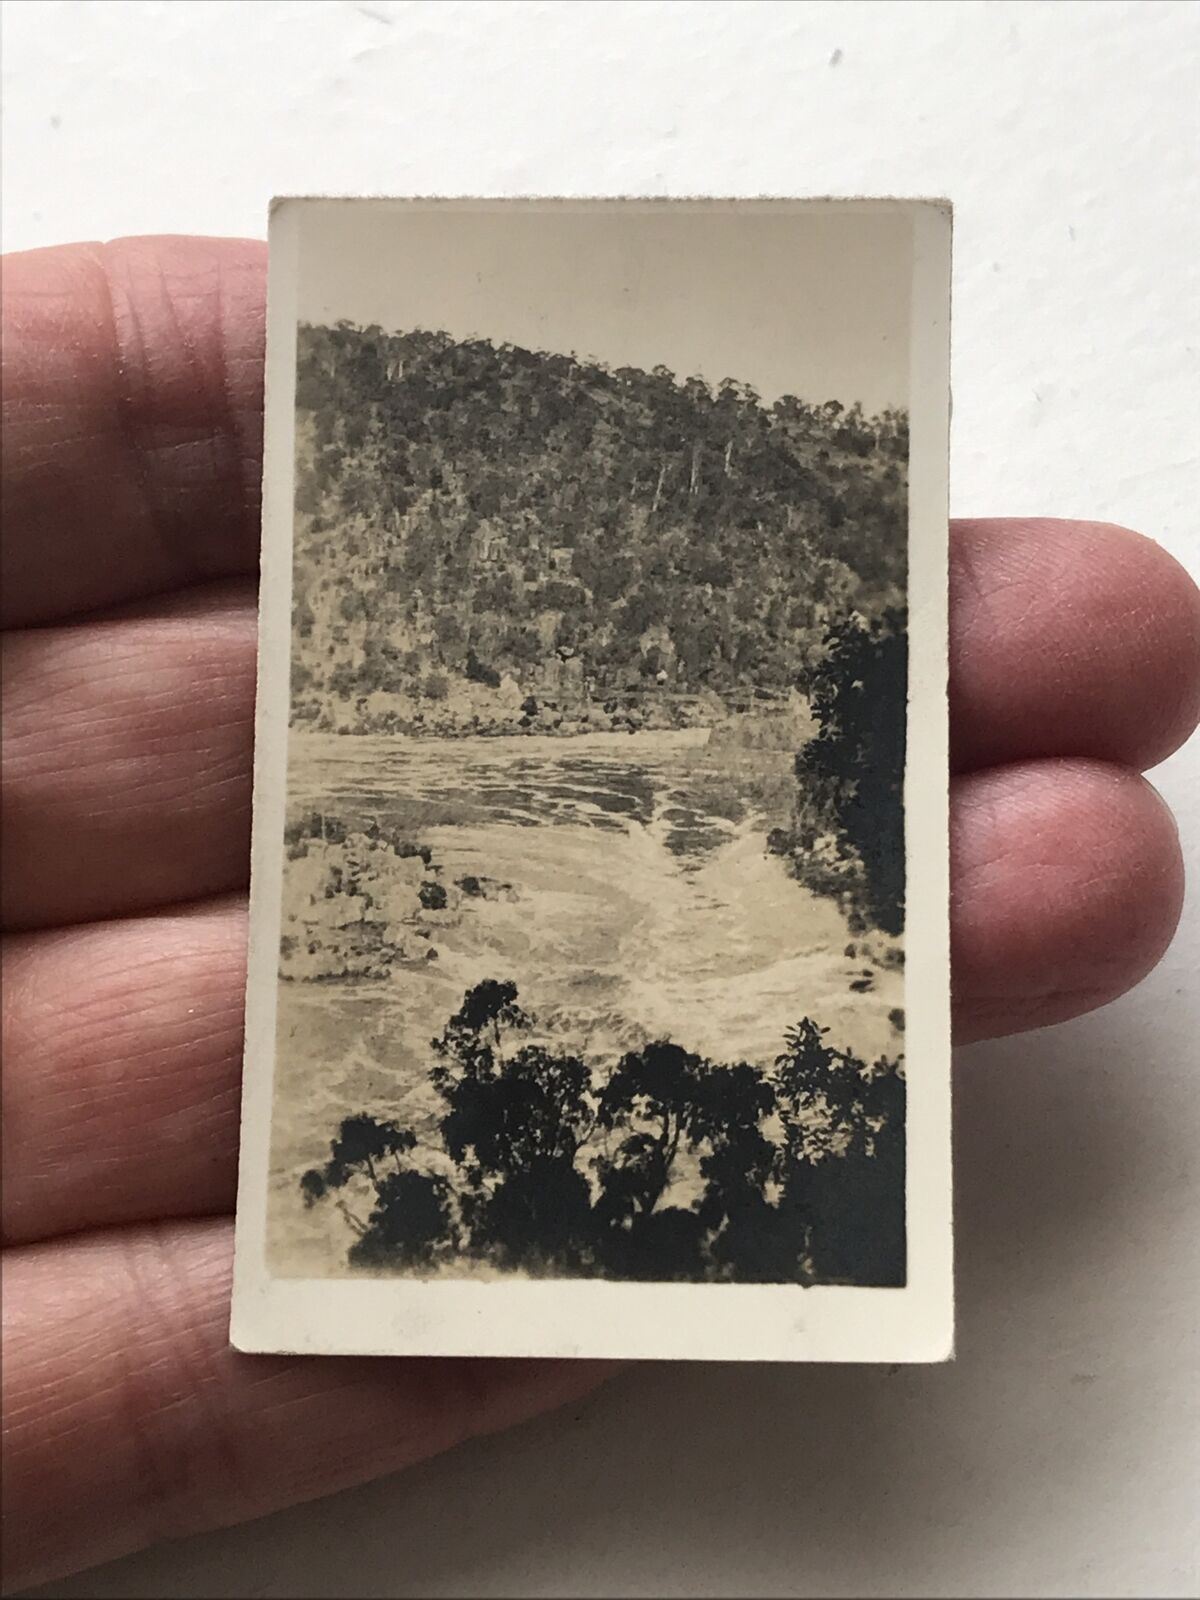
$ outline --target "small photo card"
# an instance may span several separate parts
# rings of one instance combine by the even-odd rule
[[[947,1359],[953,1344],[948,923],[946,617],[951,208],[929,200],[287,199],[274,203],[270,229],[263,559],[244,1103],[232,1340],[244,1352],[922,1363]]]

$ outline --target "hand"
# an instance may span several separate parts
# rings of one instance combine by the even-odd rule
[[[601,1375],[593,1364],[451,1360],[305,1360],[238,1356],[226,1342],[239,1089],[253,702],[265,246],[248,242],[170,239],[49,250],[6,259],[4,279],[4,950],[5,1532],[10,1585],[27,1585],[167,1537],[249,1518],[396,1468],[584,1393]],[[1146,973],[1166,947],[1178,915],[1183,877],[1172,819],[1140,774],[1189,734],[1200,706],[1200,596],[1181,568],[1154,543],[1111,525],[1028,520],[956,522],[952,537],[953,919],[956,1034],[962,1041],[1062,1020],[1112,999]]]

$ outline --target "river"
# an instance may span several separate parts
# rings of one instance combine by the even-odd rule
[[[650,1038],[668,1037],[715,1060],[769,1063],[781,1049],[785,1028],[809,1014],[829,1029],[830,1041],[871,1060],[902,1047],[889,1014],[903,1005],[903,974],[864,958],[835,903],[805,891],[764,847],[768,829],[786,823],[793,781],[791,752],[717,746],[701,731],[433,741],[386,737],[292,734],[288,802],[359,826],[373,818],[428,846],[448,883],[469,875],[510,883],[513,897],[471,900],[434,930],[438,959],[378,983],[281,985],[275,1170],[284,1185],[323,1154],[339,1115],[366,1108],[428,1124],[436,1111],[426,1080],[429,1042],[470,986],[483,978],[510,978],[544,1030],[597,1062]],[[871,975],[867,993],[850,988]]]

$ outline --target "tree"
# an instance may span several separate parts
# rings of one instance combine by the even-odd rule
[[[598,1259],[605,1275],[637,1281],[697,1281],[706,1276],[705,1242],[707,1230],[703,1219],[694,1209],[678,1206],[669,1206],[637,1217],[627,1228],[609,1228],[598,1244]]]
[[[403,1268],[428,1267],[455,1243],[448,1201],[449,1187],[444,1178],[408,1169],[385,1175],[377,1187],[377,1203],[362,1234],[350,1247],[349,1260],[357,1266]]]
[[[811,1248],[813,1272],[820,1281],[901,1287],[906,1280],[906,1214],[905,1210],[906,1100],[903,1076],[898,1063],[882,1061],[863,1076],[862,1118],[839,1158],[818,1163],[809,1178],[808,1192],[813,1215],[820,1223],[812,1229]]]
[[[783,1118],[788,1145],[803,1149],[805,1156],[818,1158],[830,1154],[860,1129],[864,1115],[863,1064],[851,1055],[838,1051],[824,1043],[828,1030],[807,1017],[787,1031],[785,1049],[776,1059],[777,1104]]]
[[[669,1042],[659,1041],[624,1057],[602,1095],[598,1120],[602,1126],[631,1128],[613,1154],[596,1162],[600,1193],[594,1209],[602,1231],[598,1245],[607,1268],[617,1276],[656,1279],[693,1279],[704,1276],[711,1260],[731,1276],[756,1276],[753,1266],[744,1275],[741,1258],[754,1237],[751,1216],[761,1227],[774,1219],[764,1193],[777,1153],[761,1126],[774,1107],[774,1092],[759,1070],[746,1062],[727,1066],[712,1063]],[[698,1164],[706,1185],[698,1202],[688,1207],[661,1204],[671,1185],[680,1151],[706,1149]]]
[[[764,1124],[776,1111],[776,1088],[754,1065],[714,1066],[703,1078],[693,1121],[696,1132],[707,1141],[708,1150],[699,1163],[706,1187],[696,1209],[709,1232],[708,1255],[720,1275],[739,1281],[796,1282],[806,1234],[802,1225],[796,1229],[792,1211],[783,1211],[767,1197],[767,1186],[776,1174],[779,1149],[764,1131]]]
[[[401,1155],[415,1148],[415,1135],[409,1130],[401,1128],[394,1122],[377,1119],[364,1112],[342,1120],[338,1135],[331,1145],[331,1165],[335,1171],[348,1173],[358,1170],[365,1170],[373,1183],[377,1182],[377,1165],[389,1156],[393,1158],[399,1171]],[[328,1166],[325,1181],[330,1182]]]
[[[623,1149],[618,1168],[627,1167],[643,1176],[637,1204],[641,1213],[651,1212],[666,1188],[681,1140],[688,1134],[695,1087],[704,1063],[700,1057],[669,1041],[657,1041],[623,1056],[605,1087],[600,1101],[598,1119],[601,1126],[610,1130],[626,1122],[650,1124],[654,1132],[633,1134]],[[628,1191],[630,1181],[622,1178],[622,1187]]]
[[[465,1209],[469,1219],[471,1244],[476,1251],[502,1267],[555,1276],[577,1274],[589,1258],[593,1231],[590,1190],[585,1177],[565,1158],[536,1157],[524,1169],[509,1171],[492,1186],[468,1197]]]
[[[574,1168],[577,1153],[594,1120],[588,1104],[590,1071],[578,1056],[556,1054],[540,1044],[517,1042],[531,1025],[511,982],[483,981],[465,994],[463,1003],[433,1046],[439,1058],[430,1075],[447,1109],[438,1124],[444,1148],[461,1173],[466,1193],[464,1211],[473,1244],[509,1265],[528,1259],[560,1259],[578,1264],[590,1236],[590,1193],[586,1180]]]
[[[302,1175],[299,1192],[308,1208],[334,1199],[352,1232],[351,1262],[379,1270],[428,1271],[458,1253],[506,1271],[653,1281],[903,1283],[905,1276],[905,1088],[900,1063],[880,1060],[871,1067],[828,1044],[825,1030],[809,1017],[790,1029],[772,1070],[746,1062],[715,1063],[666,1039],[624,1054],[597,1094],[594,1069],[579,1054],[554,1046],[520,1004],[515,983],[490,978],[470,988],[436,1040],[429,1077],[443,1104],[435,1146],[421,1147],[412,1131],[365,1113],[344,1119],[330,1145],[330,1160]],[[365,1220],[341,1197],[344,1190],[355,1204],[372,1197]]]
[[[767,407],[749,385],[622,368],[480,339],[454,340],[438,329],[389,334],[350,325],[299,329],[297,395],[304,436],[297,492],[296,595],[305,680],[294,688],[293,715],[302,722],[329,716],[329,696],[354,701],[377,686],[418,701],[419,685],[455,673],[494,687],[510,673],[524,692],[543,689],[548,610],[568,614],[570,643],[601,694],[621,689],[646,627],[664,627],[684,656],[678,687],[784,688],[814,665],[816,637],[771,621],[771,601],[808,595],[821,561],[837,563],[849,574],[849,589],[822,602],[839,622],[855,607],[871,619],[902,596],[905,579],[907,420],[901,411],[875,417],[786,396]],[[754,616],[711,621],[716,633],[695,648],[684,643],[697,624],[696,600],[710,590],[764,601]],[[398,681],[369,643],[374,637],[419,658]],[[335,633],[344,594],[347,612],[369,641],[361,652]],[[415,730],[427,729],[416,705],[388,711]],[[448,692],[439,724],[461,714]]]
[[[746,1062],[730,1066],[710,1064],[699,1077],[688,1122],[692,1139],[706,1141],[710,1152],[699,1165],[709,1184],[700,1209],[714,1226],[727,1218],[748,1192],[761,1193],[773,1171],[776,1148],[763,1132],[763,1124],[776,1110],[776,1090],[759,1069]]]
[[[441,611],[434,620],[434,637],[447,658],[453,658],[461,647],[464,641],[463,630],[458,618],[450,611]]]
[[[464,1055],[462,1076],[448,1075],[440,1084],[440,1092],[448,1108],[439,1125],[446,1149],[456,1164],[487,1177],[512,1175],[540,1162],[572,1162],[592,1119],[586,1101],[591,1076],[582,1060],[572,1055],[558,1055],[537,1044],[527,1044],[506,1060],[496,1058],[487,1072],[472,1070],[479,1058],[474,1049]]]
[[[356,1236],[356,1246],[371,1238],[368,1250],[376,1249],[384,1235],[399,1237],[408,1224],[383,1215],[414,1189],[406,1180],[418,1176],[407,1169],[403,1160],[418,1146],[415,1134],[392,1121],[376,1118],[364,1112],[343,1119],[330,1146],[330,1157],[323,1167],[308,1169],[298,1182],[307,1209],[337,1194],[336,1204]],[[376,1204],[366,1224],[339,1195],[357,1175],[365,1176],[374,1193]],[[382,1164],[390,1157],[395,1171],[386,1170]]]
[[[823,831],[833,836],[843,860],[862,874],[849,895],[860,920],[895,935],[903,930],[905,903],[905,851],[903,789],[906,741],[907,666],[906,616],[895,609],[869,626],[854,618],[831,630],[824,659],[809,681],[810,703],[820,732],[795,758],[800,817],[793,846],[799,876]]]
[[[660,1040],[623,1056],[605,1086],[598,1107],[597,1124],[609,1130],[627,1127],[632,1130],[612,1156],[600,1163],[601,1209],[613,1218],[623,1220],[648,1216],[655,1210],[669,1186],[680,1146],[694,1147],[700,1140],[717,1135],[716,1105],[723,1071],[671,1041]]]
[[[530,1027],[530,1019],[519,1005],[517,986],[509,980],[484,979],[465,992],[462,1004],[448,1021],[442,1034],[432,1041],[432,1047],[439,1060],[430,1071],[431,1080],[441,1093],[458,1078],[489,1078],[502,1061],[501,1049],[506,1036],[523,1033]]]
[[[826,1030],[807,1018],[788,1033],[787,1048],[778,1059],[778,1100],[786,1135],[780,1162],[785,1202],[805,1217],[812,1272],[817,1281],[896,1285],[905,1282],[905,1155],[906,1097],[902,1071],[898,1062],[879,1061],[870,1070],[859,1059],[824,1044]]]
[[[481,660],[472,646],[467,653],[465,668],[465,675],[469,681],[481,683],[493,688],[499,687],[501,680],[501,674]]]

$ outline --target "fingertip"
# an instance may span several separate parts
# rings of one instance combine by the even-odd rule
[[[258,554],[266,248],[262,241],[168,236],[59,247],[4,257],[4,458],[3,619],[7,627],[38,625],[186,583],[252,572]]]
[[[1200,717],[1200,591],[1180,563],[1152,539],[1127,528],[1107,523],[1046,519],[956,521],[951,546],[951,691],[955,766],[958,771],[1041,756],[1064,755],[1095,758],[1145,769],[1162,761],[1190,735]]]
[[[954,788],[952,841],[955,1038],[962,1043],[1062,1021],[1108,1003],[1138,983],[1158,962],[1174,935],[1182,908],[1184,875],[1178,832],[1169,808],[1150,784],[1132,770],[1094,760],[1064,759],[1013,764],[960,778]]]
[[[1192,736],[1200,720],[1200,587],[1183,564],[1160,543],[1146,535],[1119,524],[1089,524],[1112,553],[1113,563],[1128,583],[1131,594],[1138,597],[1148,622],[1143,673],[1148,688],[1157,676],[1159,694],[1146,694],[1143,710],[1141,759],[1136,763],[1142,771],[1162,762]],[[1174,829],[1174,818],[1163,804]]]

